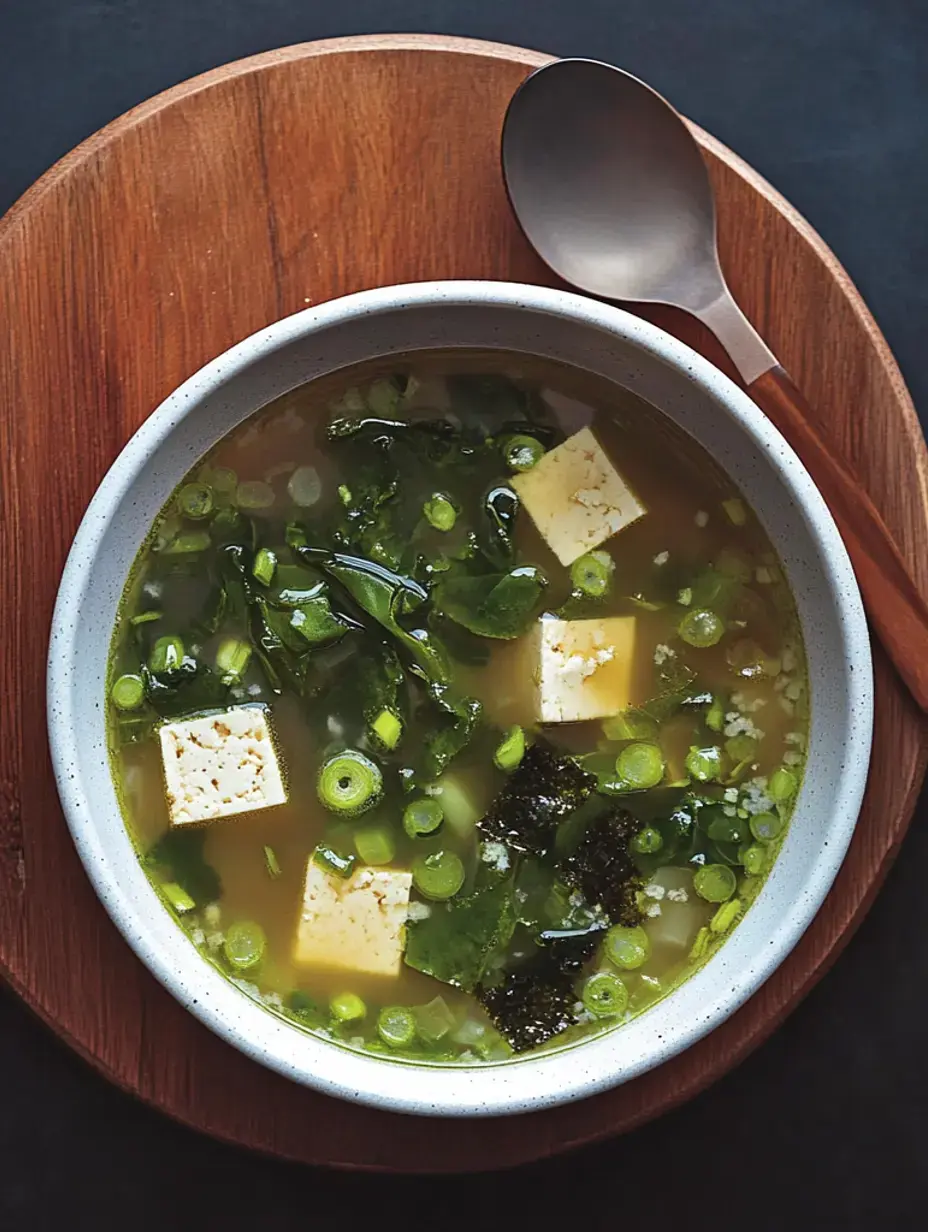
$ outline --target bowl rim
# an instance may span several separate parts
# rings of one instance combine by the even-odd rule
[[[619,308],[572,292],[527,284],[478,280],[438,280],[394,285],[353,293],[285,317],[254,333],[204,365],[164,399],[128,441],[100,483],[79,526],[65,564],[52,619],[47,676],[48,729],[53,768],[66,821],[87,874],[110,917],[138,957],[179,1002],[222,1039],[278,1073],[328,1094],[389,1110],[439,1116],[477,1116],[519,1113],[577,1100],[629,1080],[680,1053],[734,1013],[777,968],[808,927],[836,877],[856,825],[867,777],[873,725],[873,679],[866,619],[850,562],[825,502],[791,448],[748,396],[706,359],[658,327]],[[81,760],[75,733],[79,719],[70,680],[74,649],[69,633],[73,613],[94,571],[86,562],[97,555],[100,539],[155,450],[202,401],[296,341],[360,317],[389,316],[410,308],[483,305],[563,318],[609,333],[649,354],[697,386],[747,434],[801,508],[810,534],[828,565],[827,585],[846,635],[848,659],[844,663],[850,732],[839,792],[830,811],[844,810],[840,835],[816,861],[815,889],[795,912],[791,927],[772,939],[764,960],[746,975],[737,972],[724,1009],[674,1032],[652,1056],[617,1073],[613,1069],[566,1079],[564,1059],[623,1032],[621,1028],[567,1048],[493,1064],[441,1067],[384,1061],[301,1031],[239,991],[189,944],[189,983],[140,927],[147,913],[110,876],[94,820],[94,809],[72,768]],[[537,1091],[529,1078],[514,1093],[491,1076],[516,1070],[537,1073]],[[296,1049],[317,1063],[292,1060],[294,1031],[314,1046]],[[233,1003],[220,992],[216,981],[239,999],[231,1015],[222,1011]],[[410,1082],[413,1073],[428,1076],[424,1084]],[[397,1081],[376,1078],[385,1071],[399,1076]],[[188,941],[174,920],[174,932]],[[452,1084],[437,1075],[455,1075]]]

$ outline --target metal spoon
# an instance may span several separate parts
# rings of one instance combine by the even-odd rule
[[[527,78],[509,104],[502,135],[502,161],[507,190],[516,216],[529,241],[553,271],[585,292],[607,299],[663,303],[687,310],[709,327],[729,353],[750,394],[795,449],[828,502],[852,560],[873,627],[920,708],[928,712],[928,609],[889,531],[865,489],[813,426],[810,406],[737,305],[726,284],[718,259],[714,197],[703,157],[685,122],[665,99],[640,80],[612,66],[591,60],[569,59],[547,64]]]

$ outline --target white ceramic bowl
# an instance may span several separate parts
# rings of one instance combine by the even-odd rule
[[[52,625],[48,682],[49,737],[60,796],[77,849],[102,902],[137,955],[183,1005],[221,1036],[260,1063],[320,1091],[388,1109],[431,1115],[487,1115],[519,1112],[574,1100],[628,1080],[690,1046],[731,1014],[769,977],[807,928],[837,874],[852,834],[864,789],[871,745],[872,679],[868,633],[858,589],[841,540],[822,498],[792,451],[746,395],[706,360],[655,327],[620,310],[562,291],[508,283],[437,282],[385,288],[350,296],[278,321],[208,364],[167,399],[131,439],[102,482],[77,533],[64,573]],[[258,1005],[204,960],[164,908],[138,863],[119,810],[108,763],[104,713],[105,670],[117,605],[131,564],[157,513],[193,462],[235,425],[270,400],[322,373],[374,357],[436,347],[500,348],[566,361],[637,392],[699,440],[747,495],[785,565],[797,602],[808,656],[812,720],[806,775],[787,839],[764,888],[742,922],[716,956],[668,998],[623,1027],[564,1050],[483,1067],[436,1067],[377,1059],[309,1035]]]

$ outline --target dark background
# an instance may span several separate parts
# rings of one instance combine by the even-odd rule
[[[485,1228],[667,1229],[696,1224],[724,1228],[925,1228],[928,1218],[928,799],[923,799],[896,867],[867,920],[834,969],[771,1040],[733,1073],[687,1107],[632,1135],[552,1162],[499,1175],[418,1180],[330,1174],[259,1158],[200,1137],[115,1091],[67,1050],[7,992],[0,990],[0,1229],[183,1229],[412,1227]],[[893,347],[925,422],[928,406],[925,336],[928,310],[928,0],[340,0],[0,0],[0,212],[73,145],[130,106],[192,74],[272,46],[342,34],[403,30],[463,34],[610,60],[644,77],[769,178],[815,225],[854,277]]]

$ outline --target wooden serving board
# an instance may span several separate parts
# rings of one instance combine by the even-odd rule
[[[332,1101],[275,1076],[222,1043],[176,1004],[130,951],[100,908],[73,850],[53,785],[45,734],[44,667],[51,609],[68,546],[93,490],[124,443],[157,404],[205,361],[275,319],[334,296],[377,285],[432,278],[497,278],[544,283],[553,281],[516,230],[500,180],[498,146],[503,112],[518,83],[546,57],[517,48],[446,38],[399,36],[339,40],[293,47],[220,68],[145,103],[87,141],[42,178],[0,223],[0,551],[4,582],[0,675],[0,972],[48,1024],[114,1082],[190,1125],[230,1141],[308,1162],[373,1169],[465,1170],[516,1164],[629,1129],[691,1096],[738,1062],[775,1027],[827,968],[870,904],[908,824],[926,764],[927,730],[878,648],[875,748],[869,791],[851,851],[827,902],[797,949],[753,999],[712,1035],[657,1071],[593,1100],[512,1120],[427,1122]],[[808,224],[758,175],[707,134],[697,131],[718,193],[722,258],[738,300],[822,416],[839,447],[858,469],[927,591],[926,452],[910,400],[889,349],[847,275]],[[682,315],[660,310],[646,314],[728,368],[710,336]]]

